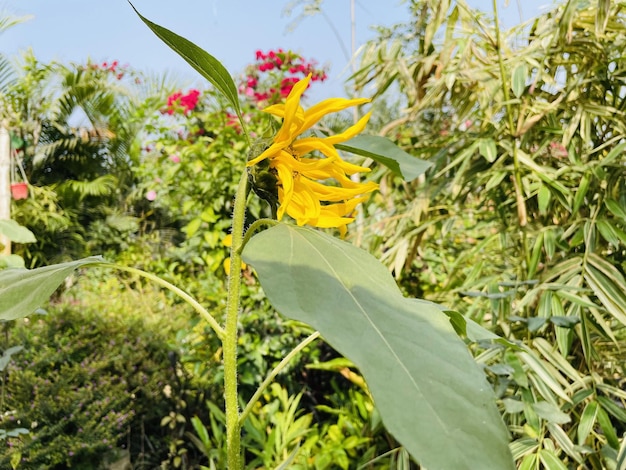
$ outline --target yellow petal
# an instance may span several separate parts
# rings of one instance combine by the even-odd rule
[[[371,100],[363,98],[356,99],[334,98],[330,98],[319,103],[313,106],[306,111],[302,127],[303,131],[310,128],[326,115],[346,109],[350,107],[370,102]]]
[[[281,185],[279,196],[280,206],[277,212],[277,216],[278,220],[281,220],[285,210],[284,206],[289,204],[292,198],[294,190],[294,180],[292,171],[288,165],[282,164],[281,162],[277,162],[275,167],[278,173],[278,179]]]
[[[355,124],[343,132],[332,136],[327,137],[323,139],[326,143],[333,145],[342,142],[346,141],[354,137],[363,131],[372,113],[368,112]]]
[[[315,150],[317,150],[327,157],[332,158],[339,158],[339,155],[336,149],[331,145],[327,143],[324,139],[316,137],[309,137],[305,138],[299,139],[292,144],[292,148],[296,154],[300,156],[305,155]]]
[[[302,95],[307,88],[311,78],[311,73],[307,77],[297,82],[290,92],[285,101],[282,127],[276,135],[275,142],[284,141],[290,141],[294,139],[296,135],[302,133],[301,128],[302,120],[305,116],[300,105],[300,100]],[[299,119],[297,119],[298,111],[300,111]]]
[[[357,196],[373,191],[378,188],[377,187],[376,183],[370,182],[361,184],[356,182],[354,188],[348,188],[326,185],[313,180],[302,179],[301,183],[307,187],[307,189],[317,196],[321,200],[334,202],[341,201],[345,201]]]

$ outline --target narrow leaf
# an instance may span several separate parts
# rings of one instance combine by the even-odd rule
[[[214,57],[190,41],[165,28],[158,25],[143,17],[131,3],[131,6],[143,22],[166,44],[179,55],[223,94],[239,115],[241,114],[236,85],[233,80],[227,69]]]
[[[583,461],[581,453],[577,451],[575,446],[563,428],[553,423],[548,423],[547,427],[550,433],[556,442],[565,453],[571,457],[581,465]]]
[[[528,78],[528,68],[526,64],[519,64],[514,70],[511,78],[512,82],[511,84],[511,88],[516,98],[520,98],[524,92]]]
[[[444,312],[428,303],[404,298],[387,269],[368,253],[347,243],[308,228],[280,224],[253,237],[243,252],[244,260],[255,268],[265,293],[276,309],[289,317],[309,324],[320,332],[327,342],[348,358],[358,367],[368,385],[387,428],[418,461],[428,468],[503,470],[513,468],[513,461],[507,445],[507,434],[496,407],[493,392],[464,344],[456,334]]]
[[[626,149],[626,142],[621,142],[621,143],[611,149],[611,150],[606,156],[600,163],[601,166],[612,164],[614,160],[615,160],[623,156],[623,154]]]
[[[489,138],[479,139],[479,152],[488,162],[492,163],[496,160],[497,156],[497,149],[496,144],[494,140]]]
[[[549,423],[564,424],[571,422],[571,418],[568,414],[564,413],[555,405],[551,403],[544,401],[538,401],[540,402],[532,403],[532,407],[539,417],[549,422]]]
[[[541,449],[539,452],[539,458],[546,470],[568,470],[566,466],[562,462],[552,451],[545,449]]]
[[[519,467],[519,470],[535,470],[537,467],[537,454],[529,454],[524,457],[524,458],[522,462]]]
[[[615,216],[620,218],[624,222],[626,222],[626,211],[616,200],[612,199],[605,199],[605,204],[611,213]]]
[[[547,364],[545,365],[537,358],[534,355],[529,349],[528,352],[520,352],[519,355],[520,359],[524,361],[537,376],[542,383],[543,383],[557,395],[567,402],[571,402],[570,397],[565,392],[556,379],[547,369]]]
[[[579,423],[577,430],[577,441],[579,446],[583,446],[585,443],[595,424],[598,411],[598,403],[594,401],[590,401],[585,407],[581,415]]]
[[[600,37],[604,36],[605,31],[608,24],[609,18],[609,12],[611,4],[611,0],[598,0],[598,5],[596,11],[595,28],[595,32],[596,36]]]
[[[581,206],[584,200],[589,187],[590,181],[590,177],[586,174],[582,174],[579,184],[574,197],[574,202],[572,212],[577,213]]]
[[[420,159],[409,154],[385,137],[368,135],[360,135],[349,140],[341,144],[335,144],[335,147],[341,150],[369,158],[388,167],[391,171],[400,176],[406,181],[411,181],[426,172],[432,165],[431,163]]]
[[[600,426],[609,445],[615,449],[619,449],[620,444],[613,425],[606,411],[602,407],[598,407],[597,416],[597,421]]]
[[[0,320],[11,320],[28,316],[45,302],[63,282],[66,277],[76,269],[83,266],[101,264],[105,263],[101,257],[90,257],[84,259],[30,270],[19,268],[8,269],[0,271]]]

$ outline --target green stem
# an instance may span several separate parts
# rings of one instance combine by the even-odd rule
[[[270,373],[267,377],[260,385],[253,396],[251,398],[242,412],[239,419],[239,425],[242,426],[253,407],[265,390],[273,380],[287,365],[293,358],[297,354],[309,344],[320,337],[320,333],[317,331],[310,335],[301,342],[286,356],[283,359]]]
[[[263,218],[255,221],[249,227],[246,231],[242,244],[241,249],[247,244],[249,240],[260,227],[265,226],[273,226],[278,224],[278,221],[271,219],[267,218]]]
[[[190,305],[205,319],[221,340],[224,340],[225,331],[217,322],[213,316],[199,303],[192,297],[181,289],[157,276],[139,269],[110,263],[103,263],[99,266],[110,268],[135,274],[150,280],[176,294]]]
[[[497,0],[492,0],[494,15],[494,22],[496,37],[496,48],[498,56],[498,61],[506,112],[507,122],[510,134],[514,139],[512,148],[514,188],[516,197],[519,227],[521,232],[522,244],[522,254],[527,267],[529,263],[529,255],[527,247],[526,233],[524,229],[527,223],[527,213],[525,200],[523,194],[523,187],[518,152],[519,137],[517,134],[514,122],[514,113],[510,98],[508,77],[506,73],[502,51],[502,43],[497,2]]]
[[[236,192],[232,228],[232,241],[230,257],[230,270],[228,282],[228,294],[226,316],[225,333],[223,341],[224,381],[224,390],[227,440],[227,468],[231,470],[238,470],[244,467],[241,456],[241,448],[237,383],[237,353],[238,331],[238,317],[240,302],[241,272],[241,251],[243,240],[243,233],[245,216],[248,175],[244,170]]]

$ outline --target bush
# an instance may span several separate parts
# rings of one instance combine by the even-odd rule
[[[112,308],[106,310],[76,302],[53,306],[47,315],[17,321],[7,332],[7,345],[23,345],[23,351],[15,355],[4,384],[5,408],[12,410],[7,419],[14,423],[2,427],[9,428],[15,424],[30,429],[29,436],[9,439],[9,447],[22,453],[22,468],[94,468],[106,459],[111,460],[121,451],[128,456],[137,468],[153,468],[168,459],[169,445],[174,438],[169,428],[161,426],[161,419],[178,408],[186,384],[177,367],[176,354],[168,343],[174,336],[173,331],[181,317],[176,310],[161,302],[161,312],[148,313],[137,305],[152,300],[136,292],[127,291],[125,295],[105,297],[113,300]],[[11,452],[5,452],[0,458],[0,468],[8,468]],[[103,292],[115,288],[115,279],[108,285],[102,282]]]

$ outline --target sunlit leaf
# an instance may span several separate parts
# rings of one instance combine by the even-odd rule
[[[604,35],[609,19],[609,12],[611,4],[611,0],[598,0],[598,5],[596,10],[595,29],[595,33],[598,37]]]
[[[554,375],[550,373],[547,369],[548,364],[543,363],[529,351],[527,352],[523,352],[519,353],[520,359],[528,365],[530,369],[534,372],[543,384],[544,384],[557,395],[566,401],[571,403],[571,399],[565,392]]]
[[[528,68],[526,64],[519,64],[514,70],[512,74],[511,81],[511,88],[516,98],[520,98],[524,92],[528,78]]]
[[[178,54],[197,71],[220,91],[239,115],[241,114],[236,85],[233,80],[227,69],[214,57],[190,41],[169,30],[154,23],[141,15],[131,3],[131,6],[144,23],[165,43]]]
[[[612,316],[626,326],[626,284],[622,275],[614,266],[606,262],[596,255],[592,254],[588,258],[588,266],[586,266],[585,278],[591,288],[602,304]]]
[[[566,466],[562,462],[552,451],[545,449],[541,449],[538,454],[539,458],[543,465],[546,470],[568,470]]]
[[[538,447],[538,442],[534,439],[528,437],[524,437],[514,441],[510,444],[510,448],[514,458],[517,460],[523,456],[535,451]]]
[[[21,256],[13,254],[8,255],[0,255],[0,269],[11,268],[24,268],[25,264],[24,260]]]
[[[540,401],[532,404],[533,408],[539,417],[549,422],[560,424],[563,424],[571,422],[571,418],[568,414],[564,413],[555,405],[551,403],[544,401]]]
[[[541,214],[545,214],[548,208],[551,197],[550,189],[545,185],[542,184],[539,190],[537,195],[539,210]]]
[[[341,150],[366,157],[384,165],[396,174],[400,176],[406,181],[410,181],[425,173],[432,165],[432,164],[407,153],[388,139],[380,136],[364,135],[360,135],[340,144],[335,144],[335,147]]]
[[[519,470],[532,470],[536,469],[537,465],[537,458],[538,458],[537,454],[532,453],[534,454],[529,454],[525,456],[521,463],[519,467]]]
[[[10,219],[6,220],[0,220],[0,234],[5,236],[11,241],[17,243],[33,243],[37,241],[34,235],[30,230],[25,227],[20,225],[15,220]]]
[[[577,450],[574,444],[562,427],[557,424],[553,422],[549,422],[546,426],[550,432],[551,436],[565,453],[574,459],[577,463],[582,463],[582,457],[581,453]]]
[[[497,156],[497,149],[496,144],[494,140],[485,138],[479,140],[479,152],[488,162],[492,163],[496,160]]]
[[[598,403],[594,401],[590,401],[585,407],[581,415],[578,426],[577,431],[577,439],[578,445],[582,446],[591,432],[595,424],[598,411]]]
[[[368,253],[324,233],[301,227],[280,224],[253,237],[244,250],[244,260],[255,268],[266,295],[277,310],[287,316],[309,324],[320,331],[325,340],[354,363],[365,378],[387,428],[418,461],[428,468],[481,469],[503,470],[514,468],[507,444],[507,435],[496,407],[491,389],[466,348],[441,310],[426,302],[404,298],[387,269]],[[429,423],[425,427],[416,423]]]

